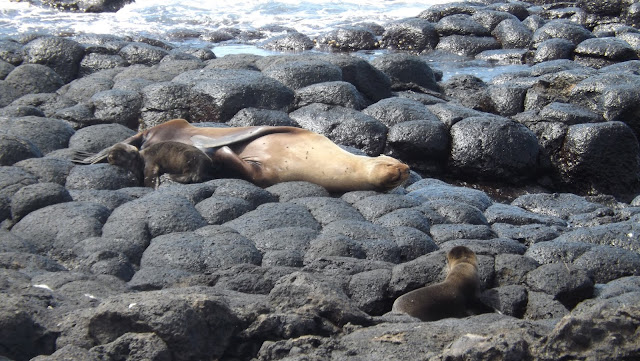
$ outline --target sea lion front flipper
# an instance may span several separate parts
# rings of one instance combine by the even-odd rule
[[[241,178],[254,182],[259,181],[259,177],[261,172],[261,167],[257,164],[252,162],[248,162],[242,159],[227,146],[224,146],[218,149],[210,156],[215,164],[221,164],[223,169],[230,171]]]
[[[191,137],[190,140],[194,146],[201,149],[210,148],[216,148],[244,141],[248,141],[268,134],[293,132],[299,129],[298,128],[283,126],[260,126],[256,127],[251,127],[243,128],[223,136],[217,137],[213,137],[199,134]]]

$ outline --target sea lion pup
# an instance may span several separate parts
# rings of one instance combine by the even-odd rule
[[[280,126],[240,127],[219,128],[213,127],[196,127],[181,119],[174,119],[141,132],[121,142],[142,150],[154,144],[164,141],[171,141],[194,145],[221,163],[221,167],[233,173],[229,176],[242,178],[263,187],[286,181],[307,181],[321,185],[331,192],[344,192],[358,190],[377,190],[384,191],[392,189],[403,183],[409,177],[409,166],[393,158],[385,156],[371,157],[354,155],[344,150],[324,136],[301,128]],[[94,163],[105,159],[109,152],[108,148],[95,155],[81,159],[79,163]]]
[[[405,313],[424,321],[433,321],[450,317],[464,317],[475,314],[494,311],[479,301],[480,283],[477,267],[477,261],[475,253],[465,246],[456,246],[447,253],[448,273],[446,279],[442,282],[414,290],[403,295],[396,299],[392,308],[392,312]]]
[[[167,141],[154,144],[140,151],[134,146],[127,144],[119,143],[109,148],[107,159],[110,164],[122,167],[131,171],[147,187],[158,188],[160,174],[167,174],[171,180],[181,183],[192,183],[201,182],[213,178],[214,164],[210,157],[197,148],[187,144],[177,142]]]

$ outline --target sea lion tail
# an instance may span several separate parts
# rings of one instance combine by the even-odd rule
[[[106,159],[110,150],[110,147],[96,153],[92,153],[81,151],[75,151],[72,160],[73,163],[80,164],[94,164],[102,161]]]

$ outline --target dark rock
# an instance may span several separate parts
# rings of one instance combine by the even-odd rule
[[[440,103],[428,106],[428,109],[434,114],[449,128],[454,124],[463,119],[468,117],[479,116],[483,115],[483,113],[479,111],[466,107],[460,105],[453,102],[448,102],[444,103]]]
[[[18,66],[5,77],[4,82],[12,87],[17,93],[19,95],[53,92],[65,84],[63,78],[50,68],[46,66],[38,64],[24,64]]]
[[[384,152],[390,156],[412,162],[412,167],[422,170],[431,170],[438,171],[442,169],[446,160],[450,146],[449,141],[449,134],[446,125],[438,120],[414,120],[396,124],[390,127],[387,137],[387,146]]]
[[[59,119],[35,117],[35,116],[24,117],[9,119],[0,119],[0,134],[4,134],[11,135],[25,139],[29,141],[38,148],[43,155],[55,150],[63,148],[67,148],[69,140],[75,131],[64,121]]]
[[[625,124],[621,122],[605,122],[607,123],[581,124],[570,126],[562,149],[562,160],[559,165],[563,184],[578,192],[585,193],[600,193],[611,194],[621,198],[630,200],[640,188],[640,166],[638,158],[638,142],[631,129]]]
[[[33,115],[41,116],[41,113],[48,117],[52,117],[52,115],[55,111],[73,106],[77,104],[76,102],[64,96],[61,96],[56,93],[37,93],[35,94],[27,94],[15,100],[9,107],[13,107],[15,114],[21,114],[25,113],[25,110],[21,110],[22,107],[29,107],[36,108],[40,113],[35,114],[33,110],[27,111]]]
[[[264,57],[252,54],[229,54],[220,58],[216,58],[206,61],[205,69],[225,69],[248,70],[259,71],[259,68],[256,63]]]
[[[252,239],[257,249],[261,252],[288,250],[298,250],[304,253],[308,248],[311,241],[317,237],[318,231],[314,229],[303,227],[282,227],[268,230],[262,233],[256,234]]]
[[[268,39],[263,43],[261,45],[263,48],[275,51],[300,51],[309,50],[314,47],[314,42],[307,36],[301,33],[297,32],[291,32],[286,34],[278,36]]]
[[[300,127],[297,123],[291,119],[287,113],[283,111],[252,108],[244,108],[234,115],[234,116],[227,124],[234,127],[251,126],[287,126]]]
[[[3,80],[0,80],[0,107],[5,107],[12,103],[15,100],[19,98],[22,94],[17,91],[12,85]],[[9,115],[6,109],[2,109],[2,115],[5,116]]]
[[[338,234],[334,234],[332,235],[321,235],[310,242],[309,247],[305,255],[304,263],[307,265],[319,259],[323,259],[329,257],[349,257],[353,258],[364,259],[366,256],[361,244],[346,236]]]
[[[540,112],[540,116],[547,121],[556,122],[560,122],[564,124],[571,125],[586,123],[595,123],[604,121],[604,119],[599,115],[586,108],[582,107],[578,105],[558,102],[554,102],[545,106]]]
[[[144,43],[136,42],[127,45],[120,50],[119,53],[128,63],[133,64],[154,65],[159,63],[168,53],[165,49]]]
[[[496,28],[491,32],[505,49],[520,48],[528,48],[533,36],[532,32],[518,20],[512,19],[505,19],[496,26]]]
[[[442,17],[435,25],[435,28],[438,34],[442,37],[452,35],[465,35],[486,36],[490,35],[488,29],[472,19],[471,15],[465,14],[455,14]]]
[[[369,30],[363,27],[349,26],[334,30],[320,36],[316,39],[318,43],[326,46],[330,49],[333,49],[341,51],[348,51],[369,50],[377,48],[377,42],[374,34]]]
[[[11,359],[29,359],[40,354],[49,354],[55,351],[55,334],[48,330],[42,319],[37,314],[46,310],[46,306],[43,301],[36,300],[35,297],[27,297],[2,293],[0,299],[4,306],[0,316],[0,323],[5,326],[0,333],[0,337],[3,341],[3,355]]]
[[[425,90],[439,91],[439,87],[436,83],[434,73],[427,63],[417,56],[403,53],[397,53],[393,54],[387,54],[376,57],[371,63],[376,68],[390,77],[392,89],[396,90],[415,89],[421,91]]]
[[[137,92],[121,90],[115,90],[104,91],[97,93],[91,97],[90,101],[94,109],[94,115],[100,121],[106,123],[116,123],[124,125],[130,128],[136,128],[138,124],[138,119],[140,116],[140,111],[142,104],[142,96]]]
[[[361,310],[371,315],[380,315],[386,312],[391,306],[390,300],[386,295],[389,282],[391,278],[391,270],[387,269],[378,269],[359,273],[353,275],[349,283],[347,294],[356,304]]]
[[[481,300],[486,304],[501,312],[502,314],[518,318],[522,318],[526,309],[528,299],[527,295],[527,291],[525,287],[521,285],[509,285],[490,289],[482,293]]]
[[[576,62],[589,66],[600,68],[617,62],[638,59],[636,52],[626,41],[616,38],[610,37],[608,38],[595,38],[587,39],[578,44],[574,51]]]
[[[610,340],[616,339],[620,341],[616,344],[615,356],[621,359],[631,359],[639,357],[637,340],[633,335],[638,326],[638,322],[634,315],[639,312],[636,300],[639,295],[637,292],[626,294],[606,300],[592,300],[582,303],[570,314],[561,320],[547,336],[534,345],[534,352],[540,360],[554,360],[561,355],[569,357],[583,357],[587,359],[597,359],[611,355]]]
[[[62,334],[58,341],[58,348],[67,345],[75,345],[98,346],[122,341],[122,336],[137,331],[137,327],[152,332],[165,342],[175,360],[186,360],[210,357],[220,357],[228,346],[232,335],[240,325],[240,321],[231,311],[222,297],[207,294],[205,290],[185,288],[178,291],[152,291],[127,294],[105,299],[94,309],[89,312],[80,312],[71,315],[61,323]],[[191,334],[194,329],[200,330],[196,335]],[[158,314],[165,315],[159,319]],[[92,335],[91,339],[84,335]]]
[[[435,252],[419,257],[411,261],[396,265],[392,270],[392,276],[389,285],[391,294],[396,297],[409,291],[422,287],[426,285],[444,280],[446,273],[445,267],[446,263],[445,253],[441,252]]]
[[[395,194],[379,194],[374,196],[366,197],[352,205],[367,219],[371,221],[395,210],[405,208],[410,208],[419,205],[417,201],[407,196]]]
[[[102,70],[128,66],[129,64],[122,56],[113,54],[90,53],[85,55],[82,59],[79,66],[79,76],[86,76]]]
[[[163,235],[152,239],[150,244],[143,253],[140,263],[141,268],[151,267],[176,268],[190,272],[209,273],[221,268],[243,263],[260,264],[261,260],[260,252],[256,248],[253,242],[228,228],[220,226],[208,226],[200,229],[195,232],[182,232]]]
[[[5,61],[0,59],[0,79],[2,79],[3,80],[14,68],[15,70],[15,66]]]
[[[71,169],[75,166],[71,161],[62,159],[52,158],[30,158],[16,163],[15,166],[23,169],[36,177],[39,182],[53,182],[62,185],[66,184],[66,179]]]
[[[495,108],[489,94],[487,85],[479,78],[472,75],[455,75],[441,85],[442,86],[446,95],[456,100],[461,104],[466,107],[485,112],[493,112]]]
[[[640,255],[636,252],[626,250],[609,246],[595,246],[590,248],[583,253],[574,261],[574,265],[586,270],[596,283],[605,283],[621,277],[640,275]]]
[[[62,78],[65,83],[75,79],[78,73],[80,61],[84,56],[84,48],[78,43],[72,40],[60,37],[40,37],[28,43],[23,47],[25,63],[41,64],[47,66],[55,71]]]
[[[524,103],[528,87],[510,84],[502,84],[498,85],[490,85],[487,89],[490,99],[488,99],[489,107],[493,106],[495,112],[503,116],[512,116],[524,111]],[[477,102],[474,104],[469,104],[475,108],[479,108]]]
[[[571,267],[561,263],[549,263],[541,266],[535,270],[528,273],[526,281],[531,290],[538,292],[543,292],[551,295],[569,309],[573,309],[577,304],[585,299],[592,297],[593,293],[593,281],[584,269]]]
[[[52,205],[39,209],[28,214],[17,223],[11,230],[19,236],[31,240],[40,252],[49,252],[64,259],[69,257],[72,249],[75,244],[89,237],[99,236],[103,225],[109,216],[109,211],[104,207],[93,203],[77,202],[67,202]]]
[[[119,71],[119,73],[113,78],[116,84],[121,81],[130,81],[133,79],[139,79],[148,80],[154,82],[170,81],[176,75],[172,72],[162,71],[156,67],[139,64],[133,64]]]
[[[453,35],[442,37],[435,49],[463,56],[474,56],[486,50],[499,49],[501,44],[493,37],[487,36]]]
[[[303,205],[308,209],[316,220],[323,226],[338,220],[344,220],[365,221],[364,217],[354,208],[348,203],[342,199],[325,197],[310,197],[306,198],[297,198],[292,200],[291,203]]]
[[[462,224],[487,225],[488,222],[480,209],[470,204],[462,202],[457,202],[449,200],[434,200],[432,201],[427,201],[419,208],[423,210],[427,207],[432,209],[442,217],[443,222],[449,223]]]
[[[71,99],[76,102],[87,102],[95,94],[102,91],[110,90],[113,86],[113,77],[106,74],[99,73],[77,79],[64,86],[57,91],[57,93]]]
[[[136,132],[120,124],[101,124],[86,127],[78,130],[69,140],[69,148],[80,150],[85,152],[96,153],[102,150],[126,139],[127,138],[136,134]]]
[[[551,295],[541,292],[530,291],[528,294],[528,299],[527,308],[523,318],[527,320],[559,319],[569,313],[565,306],[564,306]]]
[[[561,262],[572,263],[583,254],[593,247],[592,245],[580,242],[572,242],[551,240],[551,241],[537,243],[530,246],[525,255],[535,260],[541,264],[556,263]]]
[[[598,284],[595,286],[594,293],[595,299],[607,299],[616,297],[626,293],[635,292],[640,291],[640,277],[636,276],[630,276],[628,277],[623,277],[609,282],[605,284]]]
[[[263,231],[275,228],[288,227],[306,227],[319,230],[320,226],[305,207],[289,203],[267,203],[256,208],[256,210],[249,212],[229,222],[224,225],[236,230],[241,234],[249,238]]]
[[[423,179],[411,185],[407,189],[409,197],[413,197],[420,201],[434,201],[439,200],[466,203],[484,211],[493,203],[486,193],[481,191],[469,188],[453,186],[441,181],[433,179]]]
[[[525,282],[527,274],[540,266],[540,264],[535,260],[529,257],[515,254],[499,254],[495,256],[495,276],[494,283],[498,286],[518,285],[519,286]]]
[[[176,77],[172,81],[193,86],[192,90],[210,96],[212,109],[207,111],[209,121],[228,121],[241,109],[249,107],[263,108],[275,110],[286,110],[293,100],[294,95],[292,91],[279,82],[256,71],[240,70],[227,71],[216,69],[204,69],[184,72]]]
[[[375,68],[372,64],[365,60],[354,56],[340,55],[327,58],[326,60],[341,68],[342,74],[342,80],[353,84],[358,90],[373,102],[376,102],[380,100],[391,96],[391,84],[388,76],[381,71]]]
[[[81,189],[83,190],[72,190],[69,192],[73,200],[79,202],[92,202],[103,206],[112,211],[123,204],[135,199],[135,198],[123,192],[110,190]]]
[[[299,181],[301,182],[285,182],[279,183],[270,187],[266,188],[267,191],[277,196],[278,196],[280,202],[287,202],[298,198],[313,197],[326,197],[330,194],[322,187],[313,183],[305,182]]]
[[[636,252],[640,252],[640,246],[638,230],[638,226],[632,222],[620,222],[620,223],[601,225],[592,227],[577,228],[562,234],[557,240],[572,242],[582,242],[603,245],[609,245]]]
[[[569,40],[561,38],[552,38],[538,43],[533,59],[533,63],[541,63],[547,61],[559,59],[571,59],[574,49],[576,45]]]
[[[78,166],[72,168],[66,180],[66,187],[69,189],[117,189],[127,187],[139,186],[139,181],[134,174],[129,171],[119,167],[108,164],[90,164],[92,165]]]
[[[195,230],[206,225],[206,222],[191,203],[185,197],[157,192],[152,192],[146,196],[124,204],[114,210],[102,229],[102,236],[108,238],[122,238],[134,241],[144,241],[148,242],[154,237],[175,232],[183,232]]]
[[[417,120],[439,121],[437,117],[425,106],[421,103],[417,101],[405,98],[394,97],[381,100],[363,110],[364,113],[377,119],[384,124],[389,127],[403,122]]]
[[[591,32],[582,26],[566,20],[551,20],[535,31],[532,39],[534,48],[537,48],[543,41],[555,38],[559,38],[569,40],[576,46],[584,40],[594,37]]]
[[[31,212],[49,205],[72,201],[71,197],[66,189],[60,185],[55,183],[38,183],[31,185],[25,186],[15,193],[11,199],[11,218],[16,222]]]
[[[491,10],[484,8],[486,9],[479,9],[471,14],[471,19],[480,24],[492,32],[496,26],[502,21],[507,19],[518,20],[518,18],[513,15],[509,13],[504,11]]]
[[[159,82],[144,87],[141,92],[142,97],[141,106],[141,119],[145,127],[149,128],[162,123],[169,119],[178,118],[182,118],[192,122],[198,122],[208,119],[207,116],[216,110],[209,104],[212,98],[198,92],[192,91],[191,87],[185,84],[173,82]]]
[[[345,107],[359,110],[365,107],[366,101],[358,91],[355,86],[350,83],[341,81],[335,81],[331,82],[326,82],[310,85],[296,90],[295,95],[295,107],[298,108],[309,105],[313,103],[320,103]]]
[[[405,50],[417,52],[434,49],[438,41],[438,36],[434,24],[428,20],[416,18],[409,18],[400,20],[387,25],[381,41],[382,46],[392,49]]]
[[[291,311],[321,317],[338,326],[342,326],[349,322],[353,324],[365,325],[370,323],[370,318],[354,304],[340,288],[310,273],[296,272],[282,278],[278,281],[269,295],[270,302],[276,311],[283,312]]]
[[[247,181],[232,179],[221,179],[210,182],[216,186],[215,195],[218,196],[227,196],[240,198],[249,202],[253,208],[255,208],[265,203],[273,202],[277,202],[278,198],[273,194]]]
[[[382,225],[393,231],[399,227],[410,227],[427,234],[430,230],[430,221],[423,213],[416,209],[407,208],[403,208],[388,213],[374,220],[374,224]]]
[[[525,210],[520,207],[498,203],[494,203],[484,213],[489,223],[505,223],[515,225],[525,225],[535,223],[550,226],[565,226],[568,224],[560,218],[541,214]]]
[[[22,44],[13,39],[5,38],[0,41],[0,59],[9,63],[16,66],[20,65],[23,61],[22,48]]]
[[[503,238],[509,238],[529,246],[536,243],[548,241],[557,238],[565,228],[558,226],[549,226],[541,224],[534,224],[516,225],[504,223],[493,223],[491,227],[498,237]]]
[[[451,130],[452,144],[451,157],[449,163],[452,171],[459,174],[473,177],[475,179],[481,178],[505,181],[513,181],[517,179],[525,179],[532,176],[536,168],[539,149],[537,139],[533,133],[521,124],[505,118],[489,117],[474,117],[465,119],[452,126]]]
[[[41,157],[42,155],[37,147],[29,141],[23,138],[5,134],[0,134],[0,166],[10,166],[22,160],[35,157]]]
[[[299,61],[291,61],[280,64],[276,64],[268,67],[262,70],[263,74],[276,80],[282,83],[289,88],[296,90],[313,84],[332,81],[342,81],[342,73],[339,67],[327,62],[319,60],[301,60]]]
[[[537,194],[528,194],[520,196],[513,201],[512,205],[520,207],[535,213],[566,219],[573,215],[582,214],[592,212],[602,207],[602,205],[596,203],[590,202],[583,197],[574,194],[566,193],[558,193],[548,194],[541,193]]]
[[[221,196],[215,195],[200,202],[195,207],[209,224],[222,224],[232,220],[254,209],[250,202],[240,198],[228,196]]]
[[[516,241],[509,239],[494,238],[490,239],[456,239],[440,244],[440,250],[447,252],[452,248],[458,246],[466,246],[478,255],[483,255],[494,256],[505,253],[520,254],[524,254],[527,248]],[[493,258],[490,263],[491,263],[485,271],[485,272],[489,271],[493,274]],[[490,278],[486,278],[486,284],[491,284],[493,276]]]
[[[292,119],[305,128],[324,135],[336,143],[355,147],[364,151],[371,156],[379,155],[382,152],[386,138],[386,127],[374,118],[352,109],[335,106],[324,105],[316,103],[299,109],[289,114]]]

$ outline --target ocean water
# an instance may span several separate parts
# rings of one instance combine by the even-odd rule
[[[38,32],[56,35],[72,36],[91,33],[149,37],[166,41],[176,45],[202,46],[212,49],[218,57],[236,53],[247,53],[266,55],[275,53],[259,47],[259,41],[284,33],[284,28],[292,28],[312,38],[340,27],[365,22],[372,22],[384,25],[399,19],[416,16],[434,4],[450,2],[450,0],[248,0],[244,1],[196,0],[139,0],[124,7],[116,13],[85,13],[61,12],[54,9],[35,6],[28,3],[0,0],[0,37],[13,36],[25,33]],[[486,80],[510,68],[475,62],[473,67],[455,66],[451,70],[443,69],[445,78],[455,73],[471,73]],[[213,44],[207,40],[207,34],[223,28],[231,28],[249,32],[258,30],[262,33],[259,39],[232,40]],[[371,58],[385,51],[375,51],[362,55]],[[435,64],[447,68],[446,64]]]

